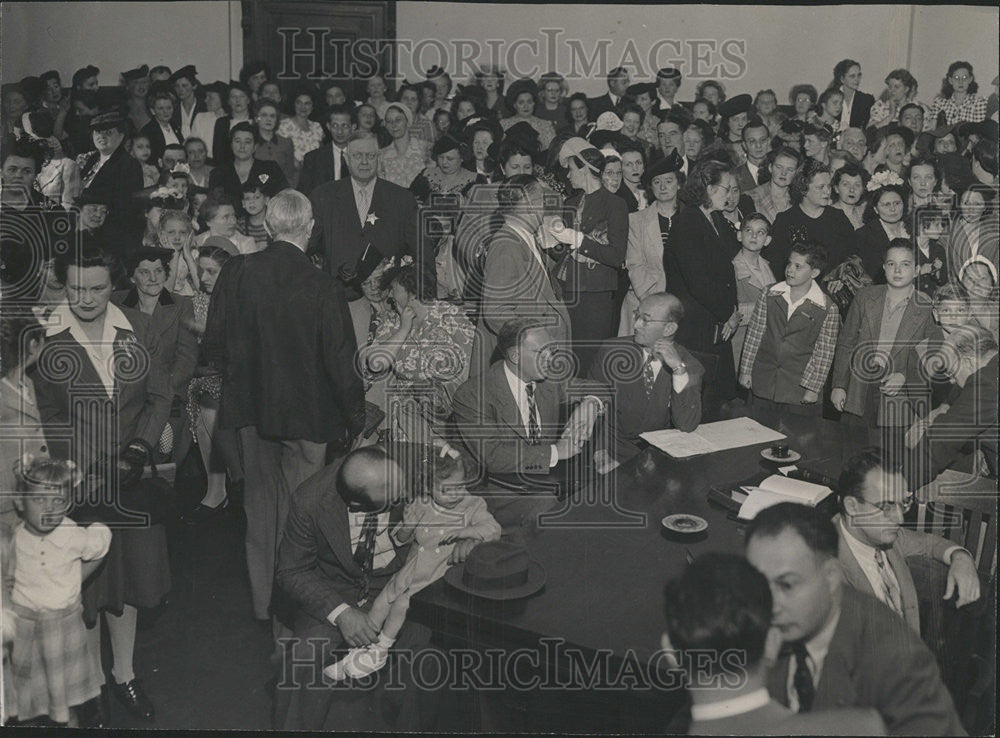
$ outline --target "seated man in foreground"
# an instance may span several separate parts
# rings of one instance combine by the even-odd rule
[[[662,646],[675,666],[684,671],[692,702],[692,721],[688,733],[694,735],[885,735],[884,725],[875,710],[841,709],[797,715],[768,695],[766,683],[768,661],[776,657],[780,639],[772,627],[773,603],[767,579],[743,558],[732,554],[708,553],[695,560],[681,576],[667,584],[665,592],[666,631],[663,635]]]
[[[704,368],[685,348],[673,340],[685,310],[679,299],[668,293],[662,292],[647,296],[640,303],[634,315],[634,336],[611,338],[603,343],[590,368],[589,377],[611,387],[614,412],[611,430],[614,446],[603,453],[611,457],[606,461],[624,461],[639,452],[635,444],[642,432],[672,428],[691,432],[701,423],[701,393]]]
[[[773,624],[784,646],[768,675],[768,690],[774,699],[798,713],[844,706],[876,708],[891,735],[965,735],[951,697],[943,683],[933,654],[907,624],[876,599],[844,585],[838,554],[838,534],[832,522],[817,509],[793,503],[781,503],[760,512],[747,528],[747,559],[768,579],[773,599]]]

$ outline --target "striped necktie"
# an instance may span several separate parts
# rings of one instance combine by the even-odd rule
[[[647,356],[643,368],[643,379],[647,398],[651,398],[653,394],[655,381],[654,369],[653,365],[654,357],[651,351]]]
[[[527,397],[528,421],[528,442],[532,445],[537,445],[541,442],[540,433],[540,429],[537,420],[537,407],[535,399],[535,382],[529,382],[525,384],[525,390]]]
[[[899,585],[886,559],[884,552],[881,548],[875,548],[875,559],[880,577],[882,581],[883,591],[885,604],[889,605],[894,611],[901,615],[903,614],[900,590]]]
[[[370,587],[370,579],[373,568],[374,558],[374,546],[377,529],[378,514],[374,512],[369,512],[365,516],[362,526],[361,536],[356,550],[353,556],[354,561],[362,571],[361,583],[358,604],[363,605],[367,600]]]

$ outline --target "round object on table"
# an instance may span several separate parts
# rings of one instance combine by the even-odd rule
[[[801,454],[793,450],[789,449],[786,456],[778,457],[773,454],[770,447],[762,450],[761,455],[765,460],[776,463],[787,464],[793,463],[801,459]]]
[[[675,514],[664,517],[661,522],[666,535],[672,540],[687,541],[699,540],[707,535],[708,523],[701,517],[688,514]]]

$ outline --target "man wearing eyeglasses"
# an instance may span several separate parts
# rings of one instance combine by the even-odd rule
[[[916,632],[920,632],[918,600],[913,576],[907,564],[906,557],[917,556],[940,561],[949,567],[944,599],[957,595],[956,606],[961,607],[980,599],[980,584],[974,560],[968,551],[941,537],[907,529],[901,526],[905,514],[914,503],[901,470],[887,461],[879,449],[867,449],[849,460],[841,474],[839,482],[842,510],[834,519],[840,541],[838,556],[847,582],[856,589],[874,596],[903,618]]]

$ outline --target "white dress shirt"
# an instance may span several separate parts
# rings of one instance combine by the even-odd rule
[[[811,639],[805,643],[807,654],[807,666],[811,674],[814,688],[819,686],[823,665],[840,616],[840,605],[838,604],[837,611],[826,625]],[[789,700],[789,708],[795,712],[799,712],[799,705],[798,696],[794,686],[794,677],[796,663],[794,655],[790,659],[786,688]]]
[[[368,214],[371,210],[375,185],[377,178],[373,178],[368,184],[361,186],[357,181],[352,178],[352,186],[354,193],[356,205],[358,209],[359,220],[362,226],[364,226]],[[366,193],[366,202],[368,203],[365,214],[361,213],[362,192]]]
[[[839,129],[842,131],[850,127],[850,119],[854,101],[858,93],[856,91],[849,101],[845,93],[843,100],[842,113],[840,119],[840,125]],[[844,90],[842,86],[840,90]]]
[[[69,306],[68,301],[64,301],[54,309],[46,325],[46,337],[65,331],[68,327],[70,335],[80,344],[85,351],[107,392],[108,396],[112,396],[116,379],[113,373],[114,343],[118,329],[134,332],[132,325],[122,311],[111,302],[107,305],[101,339],[96,342],[91,341]]]
[[[180,123],[181,135],[185,140],[190,137],[194,120],[196,116],[197,101],[193,101],[190,112],[186,111],[182,102],[178,102],[178,106],[180,110]]]
[[[341,156],[343,156],[346,161],[347,154],[346,147],[342,149],[338,147],[335,143],[331,143],[332,153],[333,151],[334,173],[334,180],[339,180],[341,177]]]
[[[504,370],[509,387],[520,412],[525,433],[529,434],[529,414],[528,409],[529,405],[525,382],[511,370],[508,364],[504,361]],[[555,466],[558,462],[558,452],[555,445],[550,445],[550,468]],[[541,431],[542,423],[536,399],[535,408],[535,421]]]
[[[848,547],[854,556],[868,581],[876,598],[895,611],[895,606],[888,599],[876,559],[876,549],[858,539],[849,531],[848,531],[842,520],[838,522]],[[895,582],[894,590],[901,593],[899,581],[891,565],[887,556],[885,556],[885,569],[891,580]]]
[[[389,532],[390,517],[388,511],[378,514],[374,544],[373,571],[387,566],[397,554]],[[348,519],[350,535],[350,549],[353,555],[361,540],[364,520],[366,516],[366,512],[348,512]],[[344,602],[333,610],[327,617],[328,622],[335,625],[337,619],[342,612],[353,606],[350,602]]]

